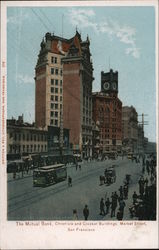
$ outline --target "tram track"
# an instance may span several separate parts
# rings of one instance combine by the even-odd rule
[[[64,191],[67,187],[67,183],[61,182],[60,183],[44,188],[40,188],[33,190],[32,189],[25,193],[11,197],[8,201],[8,214],[9,214],[19,209],[23,208],[27,206],[48,198],[48,197]],[[103,175],[103,169],[106,167],[104,166],[101,167],[97,166],[98,167],[94,169],[94,167],[90,168],[87,172],[79,173],[83,175],[78,176],[74,176],[73,182],[73,186],[75,186],[85,181],[89,178],[95,175],[99,176],[98,175],[102,173]],[[50,190],[47,189],[50,188]],[[39,192],[40,190],[40,194]]]
[[[19,209],[21,209],[28,206],[38,202],[42,200],[44,200],[51,196],[64,191],[68,187],[66,182],[61,182],[54,185],[44,188],[36,188],[35,190],[31,189],[26,193],[27,192],[11,197],[8,201],[8,215],[13,212],[14,212]],[[85,172],[82,173],[82,171],[80,172],[81,176],[75,175],[73,181],[73,186],[75,186],[85,181],[89,178],[96,176],[98,177],[101,173],[101,171],[103,175],[103,170],[106,166],[97,166],[97,168],[92,167]],[[126,164],[128,164],[123,162],[124,166]],[[111,164],[107,165],[108,166],[113,164]],[[50,190],[47,189],[50,188]]]

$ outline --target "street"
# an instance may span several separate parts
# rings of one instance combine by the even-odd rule
[[[131,181],[129,187],[129,192],[128,199],[125,201],[126,205],[123,220],[132,220],[129,211],[129,207],[132,203],[132,195],[135,190],[138,194],[138,181],[141,175],[142,168],[141,163],[137,163],[125,158],[118,157],[118,160],[112,160],[84,162],[81,163],[81,170],[67,164],[67,170],[68,176],[71,176],[72,180],[72,187],[68,187],[67,180],[48,187],[33,187],[33,181],[32,172],[30,175],[24,174],[23,179],[21,176],[14,181],[12,175],[8,175],[8,220],[73,220],[73,209],[77,210],[78,219],[83,221],[83,208],[87,203],[89,210],[89,215],[88,220],[116,220],[116,217],[111,218],[110,213],[104,216],[100,216],[100,202],[101,198],[111,197],[112,192],[117,191],[119,194],[119,188],[122,184],[126,174],[131,174]],[[108,186],[106,185],[100,185],[99,176],[104,174],[105,168],[115,165],[116,177],[116,182]]]

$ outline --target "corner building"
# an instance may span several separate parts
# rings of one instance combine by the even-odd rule
[[[46,33],[46,34],[40,45],[40,51],[38,57],[37,64],[35,68],[35,122],[37,127],[44,127],[51,126],[60,127],[60,122],[62,114],[63,106],[63,66],[61,62],[61,59],[66,56],[70,46],[72,42],[75,38],[77,34],[73,38],[69,39],[62,38],[50,33]]]
[[[93,119],[94,121],[99,123],[100,135],[100,153],[104,153],[108,152],[113,151],[117,152],[122,150],[122,103],[118,97],[118,72],[114,72],[111,68],[110,72],[104,73],[102,70],[101,75],[101,92],[97,92],[93,93],[92,97],[93,111]]]
[[[76,34],[71,44],[67,54],[62,60],[63,68],[63,123],[64,127],[70,129],[70,143],[72,143],[73,148],[74,152],[78,152],[82,154],[82,157],[88,157],[92,156],[92,92],[93,72],[93,68],[91,60],[91,55],[89,47],[90,45],[89,38],[87,37],[86,41],[82,41],[80,35],[77,31]]]

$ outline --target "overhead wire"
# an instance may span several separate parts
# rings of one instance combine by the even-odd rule
[[[45,23],[44,23],[42,19],[36,12],[32,7],[31,9],[35,16],[36,14],[37,17],[41,22],[46,29],[49,30],[49,29]]]
[[[50,20],[47,16],[40,7],[39,10],[44,17],[45,18],[47,19],[48,23],[52,26],[53,26],[52,22]]]

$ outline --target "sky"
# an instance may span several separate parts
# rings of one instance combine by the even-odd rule
[[[145,121],[148,121],[148,125],[144,127],[146,137],[151,141],[156,141],[156,89],[155,66],[155,11],[154,7],[139,6],[139,7],[100,6],[74,7],[7,7],[7,118],[16,117],[24,113],[24,120],[30,122],[35,121],[35,83],[34,79],[35,75],[35,68],[40,48],[40,44],[46,32],[50,32],[68,39],[74,36],[77,29],[81,34],[82,40],[85,40],[88,34],[90,41],[90,49],[92,57],[94,72],[93,91],[101,91],[101,71],[108,72],[110,68],[118,72],[118,85],[119,93],[118,95],[124,106],[134,106],[139,115],[145,114]],[[137,119],[141,122],[141,115]]]

